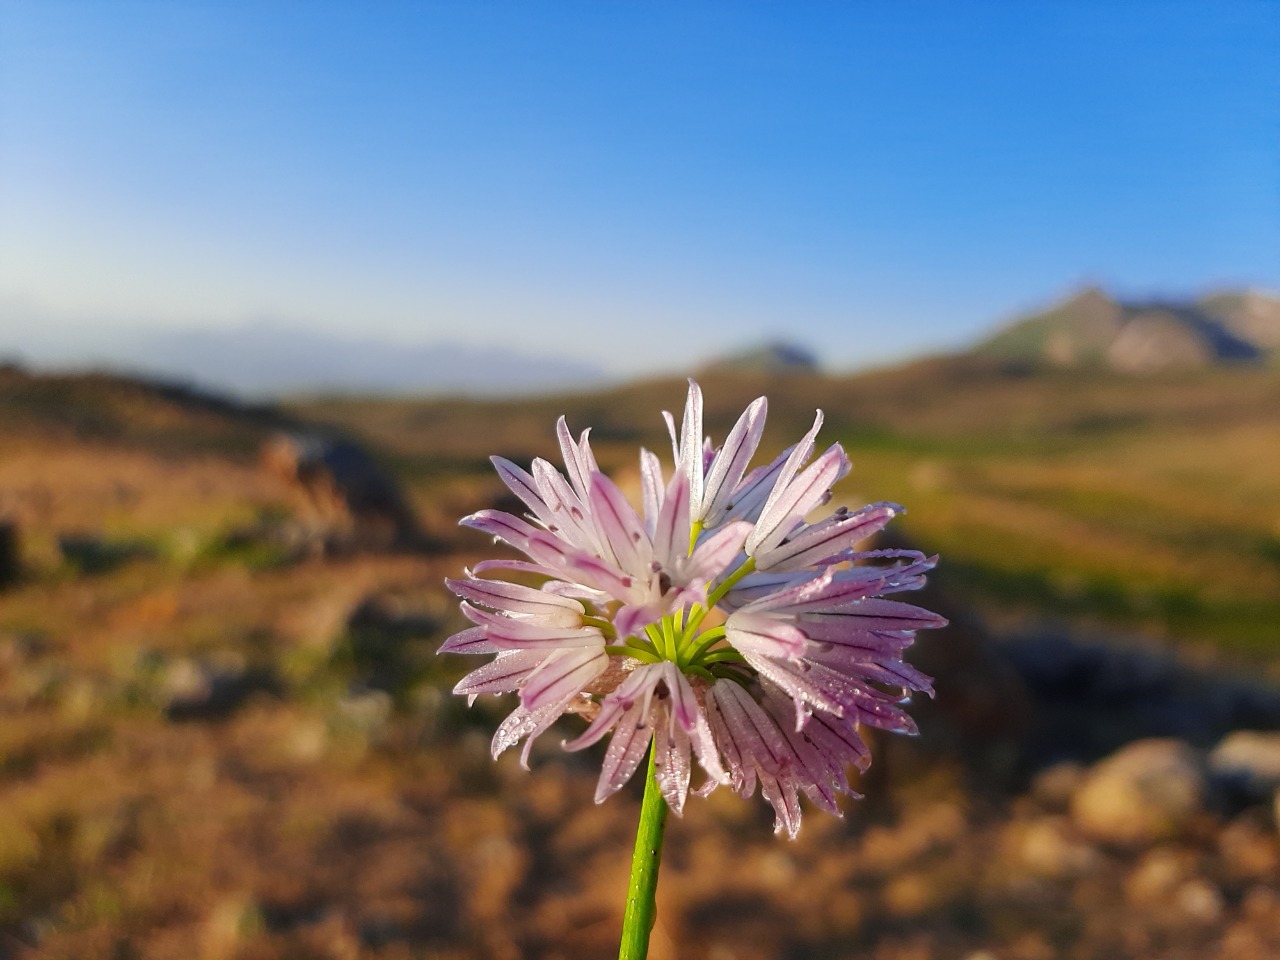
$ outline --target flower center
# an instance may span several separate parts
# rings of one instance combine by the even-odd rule
[[[608,653],[635,658],[646,663],[673,662],[685,673],[713,680],[719,677],[741,678],[745,665],[744,656],[726,642],[725,615],[717,605],[735,584],[755,569],[754,559],[749,557],[718,584],[707,584],[707,601],[680,609],[643,628],[643,636],[622,637],[622,644],[606,647]]]

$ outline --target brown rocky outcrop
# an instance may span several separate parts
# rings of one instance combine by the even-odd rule
[[[327,552],[341,552],[356,549],[412,549],[426,545],[414,513],[396,482],[355,441],[312,434],[279,433],[262,446],[261,457],[265,469],[287,484],[314,539]]]

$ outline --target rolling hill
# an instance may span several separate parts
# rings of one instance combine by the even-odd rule
[[[1162,301],[1144,302],[1118,302],[1099,288],[1087,288],[1046,310],[1016,319],[976,346],[974,353],[1002,360],[1062,367],[1102,366],[1125,372],[1196,368],[1214,364],[1264,362],[1276,356],[1280,346],[1280,299],[1255,291],[1219,293],[1193,302]]]

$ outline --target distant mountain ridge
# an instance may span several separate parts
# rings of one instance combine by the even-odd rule
[[[815,354],[799,344],[779,341],[773,341],[741,352],[711,360],[698,369],[697,374],[776,374],[812,373],[818,370],[819,364]]]
[[[368,394],[463,394],[496,395],[534,392],[556,388],[595,386],[607,380],[601,369],[553,356],[535,356],[511,349],[452,343],[397,344],[370,337],[340,336],[272,322],[260,322],[233,329],[159,332],[137,337],[135,368],[250,397],[329,392]]]
[[[496,396],[599,387],[609,381],[608,373],[599,366],[550,353],[538,355],[521,349],[446,341],[398,343],[371,335],[335,333],[298,324],[261,320],[226,328],[164,329],[137,327],[90,329],[78,336],[41,342],[25,332],[40,329],[42,318],[0,301],[0,358],[54,370],[105,370],[168,382],[185,382],[204,390],[259,400],[286,395],[324,393],[413,395],[450,394]],[[24,349],[20,338],[34,340],[34,349]]]
[[[973,348],[973,354],[1003,360],[1061,367],[1104,366],[1127,372],[1202,367],[1222,363],[1275,362],[1280,356],[1280,298],[1256,291],[1224,292],[1193,301],[1118,301],[1099,288],[1089,287],[1044,311],[1016,319]]]

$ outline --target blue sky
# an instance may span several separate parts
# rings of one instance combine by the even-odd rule
[[[40,357],[106,350],[120,330],[226,328],[264,319],[326,333],[421,345],[441,340],[564,355],[620,373],[649,372],[781,335],[811,346],[833,367],[853,367],[962,344],[1008,316],[1095,281],[1126,295],[1185,294],[1230,284],[1280,289],[1280,4],[1272,2],[1158,3],[584,3],[0,2],[0,348]]]

